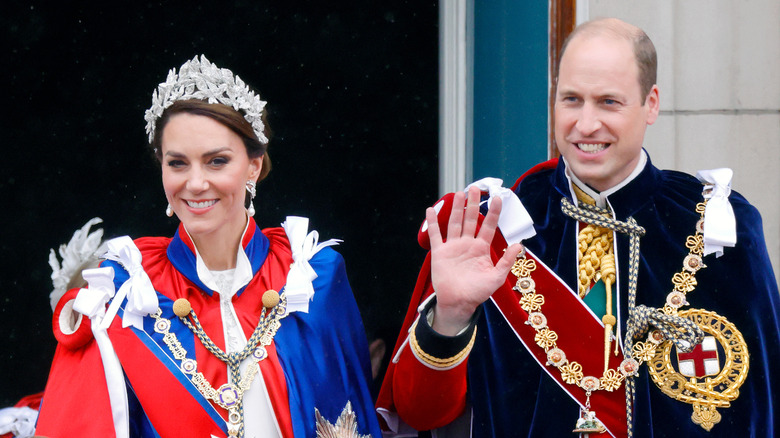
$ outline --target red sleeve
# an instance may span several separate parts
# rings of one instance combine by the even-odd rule
[[[402,349],[396,363],[390,362],[378,399],[378,406],[398,415],[402,421],[417,430],[429,430],[446,425],[459,416],[466,404],[466,381],[467,359],[452,369],[444,370],[431,368],[417,359],[407,342],[409,328],[417,317],[417,306],[433,292],[430,286],[430,255],[428,255],[421,271],[407,315],[408,324],[405,322],[403,331],[397,342],[393,357]]]
[[[78,350],[69,350],[60,344],[57,348],[48,381],[46,386],[36,429],[36,434],[50,438],[78,436],[114,437],[115,434],[107,388],[100,356],[96,343],[92,341],[86,346]]]
[[[75,289],[65,294],[56,307],[53,323],[55,336],[59,342],[55,354],[41,405],[35,435],[53,438],[79,436],[114,437],[115,433],[105,377],[99,350],[92,336],[88,318],[84,317],[75,329],[62,327],[60,323],[65,320],[66,316],[59,317],[64,313],[72,312],[71,305],[79,290]]]
[[[416,430],[430,430],[447,425],[457,418],[463,411],[466,405],[467,377],[467,359],[451,369],[434,369],[421,362],[407,345],[401,353],[395,368],[393,380],[393,388],[394,404],[401,419]]]

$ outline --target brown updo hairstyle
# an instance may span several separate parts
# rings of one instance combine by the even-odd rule
[[[171,106],[165,109],[161,117],[156,121],[154,138],[150,146],[158,161],[162,163],[162,135],[165,127],[172,116],[181,113],[186,113],[208,117],[229,128],[241,138],[245,146],[249,159],[264,157],[260,174],[257,181],[258,183],[267,177],[271,169],[271,160],[267,152],[268,145],[260,142],[251,125],[244,117],[242,113],[229,106],[217,103],[213,104],[197,99],[175,101]],[[270,141],[271,135],[271,130],[267,122],[267,112],[263,111],[262,120],[264,127],[264,134]]]

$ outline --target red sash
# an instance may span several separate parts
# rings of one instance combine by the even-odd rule
[[[594,315],[574,291],[569,288],[553,271],[528,251],[527,258],[535,260],[537,268],[531,275],[535,283],[537,293],[543,295],[545,299],[542,311],[547,318],[548,327],[558,334],[557,346],[564,351],[568,360],[578,362],[582,367],[583,375],[600,378],[603,374],[604,327],[600,320]],[[536,330],[526,323],[529,314],[518,304],[521,294],[511,289],[516,279],[513,274],[508,278],[512,283],[508,283],[493,294],[491,298],[527,350],[539,364],[560,386],[570,397],[584,407],[586,402],[586,392],[577,385],[564,383],[559,370],[551,365],[546,365],[547,357],[544,349],[535,343]],[[611,393],[602,389],[591,394],[591,410],[595,411],[597,417],[614,436],[626,436],[626,418],[625,389],[623,385]],[[610,353],[609,367],[615,369],[623,359],[622,352],[617,357]],[[571,421],[573,427],[576,419]]]

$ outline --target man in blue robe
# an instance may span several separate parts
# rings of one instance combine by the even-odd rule
[[[619,437],[776,436],[780,404],[774,397],[780,388],[774,371],[780,362],[780,297],[765,245],[760,215],[742,196],[730,190],[731,170],[719,169],[694,176],[656,169],[642,146],[646,127],[656,121],[659,111],[655,48],[642,30],[616,19],[602,19],[580,25],[564,44],[556,86],[555,139],[563,159],[539,165],[518,180],[511,193],[486,180],[464,193],[449,194],[427,212],[419,242],[431,250],[418,280],[402,333],[377,404],[387,429],[399,433],[442,428],[470,430],[473,437],[559,437],[575,433]],[[490,195],[490,209],[480,206],[480,189]]]

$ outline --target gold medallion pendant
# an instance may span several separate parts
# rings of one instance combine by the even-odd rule
[[[692,421],[708,431],[722,419],[716,408],[727,408],[739,395],[739,389],[746,379],[749,366],[749,356],[747,346],[741,332],[725,318],[713,312],[701,309],[678,310],[678,314],[696,323],[706,334],[705,340],[690,353],[683,353],[675,350],[676,362],[671,359],[673,344],[669,341],[664,341],[656,348],[654,357],[649,361],[649,370],[651,378],[663,393],[677,400],[693,405]],[[725,357],[720,357],[720,350]]]

